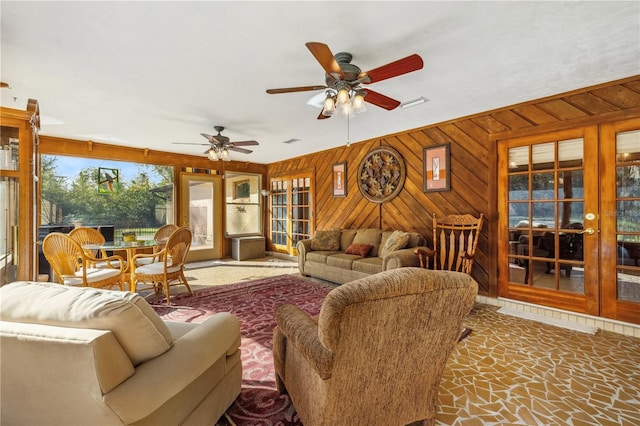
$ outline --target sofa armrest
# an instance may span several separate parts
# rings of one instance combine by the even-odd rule
[[[332,352],[325,347],[319,340],[318,327],[317,320],[311,317],[299,308],[290,304],[283,304],[276,311],[275,317],[278,330],[305,358],[323,380],[331,377],[333,358]]]
[[[221,358],[225,358],[233,347],[239,348],[240,326],[238,319],[230,313],[223,312],[214,315],[175,341],[171,349],[161,355],[138,366],[134,375],[110,392],[104,395],[104,401],[127,424],[133,423],[149,415],[178,393],[186,388]],[[135,402],[144,394],[144,404]]]
[[[299,240],[296,246],[298,253],[298,264],[299,272],[304,275],[304,266],[306,259],[306,253],[311,251],[311,239]]]
[[[394,251],[389,253],[383,258],[383,262],[382,267],[383,271],[405,267],[419,267],[420,265],[418,256],[415,253],[416,247],[412,247]]]

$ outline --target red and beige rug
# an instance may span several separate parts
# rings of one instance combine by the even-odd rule
[[[157,313],[165,320],[191,322],[201,322],[216,312],[230,312],[237,316],[241,323],[243,377],[242,390],[239,397],[218,422],[217,426],[277,425],[282,426],[302,425],[287,395],[280,395],[276,390],[272,354],[272,336],[275,325],[274,314],[277,307],[285,303],[295,304],[312,316],[319,314],[322,301],[333,286],[306,281],[291,275],[283,275],[246,282],[213,287],[195,291],[193,297],[186,294],[173,297],[171,306],[164,305],[162,299],[150,302]]]

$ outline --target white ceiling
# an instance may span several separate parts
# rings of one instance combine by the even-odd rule
[[[200,133],[215,134],[213,125],[223,125],[232,141],[254,139],[260,142],[251,155],[232,153],[232,159],[269,163],[346,144],[348,136],[352,143],[571,90],[640,74],[640,1],[570,2],[287,2],[149,1],[127,2],[16,2],[1,0],[1,80],[11,86],[2,90],[2,107],[25,109],[28,98],[38,99],[42,117],[41,134],[203,156],[206,146],[178,145],[172,142],[207,143]],[[336,116],[326,120],[316,120],[320,110],[306,102],[323,91],[268,95],[265,89],[324,84],[324,71],[305,46],[306,41],[326,42],[334,54],[346,50],[364,72],[417,52],[426,63],[422,70],[370,85],[371,89],[403,102],[424,95],[430,102],[411,108],[387,111],[369,104],[367,111],[349,120]],[[301,141],[289,144],[282,143],[293,137]]]

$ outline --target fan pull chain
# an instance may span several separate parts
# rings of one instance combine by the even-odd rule
[[[350,146],[351,141],[350,140],[350,114],[351,113],[347,114],[347,147]]]

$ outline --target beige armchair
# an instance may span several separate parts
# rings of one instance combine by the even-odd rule
[[[458,272],[435,271],[409,267],[384,272],[345,284],[331,291],[323,302],[319,316],[314,319],[293,305],[282,305],[277,310],[273,354],[278,390],[289,394],[296,410],[305,426],[362,425],[403,425],[413,423],[434,424],[437,411],[438,388],[446,362],[461,333],[461,323],[473,306],[477,292],[477,284],[469,275]]]

